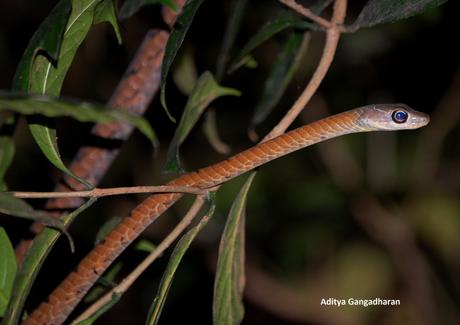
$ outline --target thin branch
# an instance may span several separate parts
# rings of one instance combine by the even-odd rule
[[[109,196],[129,194],[152,193],[186,193],[198,195],[206,194],[209,191],[200,188],[184,186],[166,186],[140,186],[126,187],[104,188],[96,188],[92,190],[65,192],[21,192],[17,191],[11,192],[7,192],[18,198],[34,199],[41,198],[64,198],[73,197],[86,198],[97,197],[95,198]]]
[[[129,288],[140,275],[168,248],[189,225],[198,213],[205,202],[205,196],[199,195],[191,207],[184,217],[160,244],[126,277],[123,280],[120,284],[108,292],[89,307],[70,324],[73,325],[92,316],[97,311],[112,300],[113,294],[121,295],[129,289]]]
[[[266,141],[284,133],[301,112],[317,90],[330,67],[334,57],[342,30],[341,25],[343,24],[345,17],[347,4],[347,0],[336,0],[334,4],[334,9],[332,19],[326,33],[326,41],[322,56],[318,65],[310,81],[307,85],[305,89],[287,113],[274,129],[265,137],[264,141]],[[292,1],[279,0],[284,3]]]
[[[304,7],[300,4],[293,0],[278,0],[282,3],[295,11],[300,14],[313,21],[325,29],[330,29],[332,25],[329,21],[315,14],[309,9]]]

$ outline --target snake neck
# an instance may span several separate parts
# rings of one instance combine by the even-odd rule
[[[181,176],[170,183],[172,185],[179,185],[199,187],[204,189],[216,186],[260,166],[290,153],[320,142],[343,135],[353,133],[369,131],[358,122],[361,112],[361,107],[353,110],[328,117],[298,128],[246,150],[218,163]]]

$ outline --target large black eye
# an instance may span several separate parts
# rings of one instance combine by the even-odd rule
[[[408,113],[406,111],[400,110],[398,110],[393,112],[392,117],[393,121],[397,123],[402,123],[406,122],[408,117]]]

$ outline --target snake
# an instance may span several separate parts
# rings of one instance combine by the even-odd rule
[[[188,186],[203,189],[210,189],[276,159],[298,150],[326,140],[348,134],[355,133],[377,131],[391,131],[415,129],[425,126],[429,123],[429,115],[415,110],[404,104],[374,104],[353,109],[318,120],[261,143],[213,165],[185,174],[171,181],[166,185],[177,186]],[[95,282],[121,253],[132,242],[165,211],[185,194],[182,193],[161,193],[150,195],[134,209],[92,250],[49,296],[46,300],[39,305],[22,324],[26,325],[49,324],[62,324]]]

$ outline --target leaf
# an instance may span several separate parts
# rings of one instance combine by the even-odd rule
[[[93,22],[95,7],[103,0],[73,0],[71,4],[72,9],[69,17],[67,11],[70,4],[69,0],[61,0],[37,30],[27,48],[23,57],[25,65],[21,64],[16,74],[16,79],[20,85],[18,89],[36,94],[44,94],[55,97],[59,95],[64,79],[71,64],[78,48],[86,36]],[[51,163],[68,175],[91,187],[88,183],[75,175],[64,165],[60,156],[57,144],[55,127],[48,121],[43,119],[31,119],[28,124],[34,138],[42,151]],[[41,38],[48,38],[47,33],[56,33],[59,37],[52,39],[56,44],[59,39],[59,47],[58,56],[53,59],[37,48],[37,44],[42,43]],[[56,25],[50,24],[56,20]],[[64,22],[63,17],[68,17]]]
[[[62,231],[64,228],[63,224],[60,220],[53,217],[44,212],[35,210],[25,201],[21,199],[15,197],[9,193],[5,192],[0,192],[0,213],[8,215],[27,219],[41,222],[48,226],[58,229]]]
[[[265,82],[263,91],[257,104],[251,122],[253,127],[261,123],[270,113],[279,102],[294,74],[298,68],[302,58],[306,51],[306,47],[307,40],[305,40],[303,34],[299,32],[294,32],[285,43],[283,48],[277,59],[273,64],[269,76]]]
[[[87,122],[108,123],[112,122],[123,121],[133,125],[141,132],[155,145],[157,140],[154,132],[147,121],[143,118],[121,110],[113,109],[108,109],[103,106],[84,102],[80,102],[51,98],[50,97],[33,95],[29,96],[4,93],[0,93],[0,111],[13,111],[25,115],[41,115],[49,118],[60,117],[70,117],[81,122]],[[48,141],[40,136],[36,141]],[[49,154],[53,154],[51,151]]]
[[[166,104],[165,93],[165,87],[167,76],[173,61],[190,27],[194,17],[197,11],[203,2],[205,0],[187,0],[187,1],[183,8],[181,13],[177,19],[170,34],[165,50],[161,73],[161,87],[160,100],[165,111],[169,118],[174,122],[176,121],[169,112]]]
[[[211,108],[207,111],[205,116],[205,120],[203,124],[203,131],[207,138],[210,144],[218,153],[223,154],[229,154],[231,150],[229,145],[228,145],[221,140],[218,133],[215,109]]]
[[[93,324],[96,320],[113,306],[120,300],[121,296],[115,293],[112,296],[110,301],[99,309],[92,315],[88,318],[84,320],[77,323],[77,325],[89,325]]]
[[[178,11],[177,5],[174,0],[126,0],[123,4],[118,15],[120,20],[124,20],[130,17],[139,11],[143,6],[147,5],[160,4],[164,6],[168,7],[175,11]]]
[[[109,22],[112,26],[114,30],[119,44],[122,44],[122,39],[119,27],[117,20],[116,5],[116,0],[102,0],[102,2],[97,5],[95,9],[94,18],[93,24],[96,24],[104,22]]]
[[[184,52],[178,59],[175,65],[172,73],[173,79],[178,89],[185,95],[189,96],[193,90],[198,78],[197,75],[197,69],[195,64],[192,50],[190,48],[186,48]]]
[[[174,277],[176,271],[185,253],[196,236],[207,223],[211,213],[203,217],[198,224],[190,230],[180,239],[171,255],[167,266],[160,283],[157,293],[149,310],[146,324],[157,324],[163,307]]]
[[[244,312],[242,301],[242,295],[244,287],[244,234],[245,212],[247,197],[251,183],[256,173],[251,173],[239,193],[232,205],[219,246],[219,250],[214,287],[213,312],[213,324],[238,324],[242,321]]]
[[[307,22],[297,17],[294,17],[290,14],[289,14],[268,22],[263,26],[260,29],[246,44],[241,50],[237,57],[230,66],[228,73],[232,73],[246,62],[245,58],[256,48],[261,44],[278,33],[286,29],[290,28],[294,28],[303,30],[309,28],[316,28],[313,24]]]
[[[135,244],[135,249],[140,251],[144,251],[145,252],[150,253],[154,251],[156,247],[153,243],[147,240],[143,239],[142,239]]]
[[[364,7],[355,22],[350,26],[352,31],[355,31],[360,28],[365,27],[369,27],[410,17],[432,8],[439,6],[446,2],[448,0],[407,0],[403,1],[399,0],[369,0]]]
[[[20,318],[24,303],[29,293],[31,287],[46,257],[60,235],[60,231],[50,228],[45,228],[40,234],[35,237],[21,266],[15,280],[13,290],[13,294],[8,306],[8,310],[4,319],[4,325],[10,325],[17,324]],[[91,206],[98,199],[94,198],[91,198],[75,211],[61,218],[64,226],[68,226],[73,220],[77,216]]]
[[[0,226],[0,293],[0,317],[4,316],[8,302],[10,299],[17,270],[17,267],[15,253],[12,245],[4,228]]]
[[[29,90],[30,81],[31,67],[36,56],[40,52],[48,56],[52,61],[56,62],[60,53],[64,33],[66,24],[72,9],[72,5],[70,0],[60,0],[57,4],[45,19],[32,37],[18,65],[13,82],[13,89],[25,92]]]
[[[95,244],[96,245],[100,243],[121,221],[123,219],[120,217],[112,217],[104,223],[100,229],[98,231],[96,235]]]
[[[179,148],[186,138],[191,130],[198,120],[201,115],[209,104],[218,97],[230,95],[235,96],[239,96],[240,92],[232,88],[221,87],[221,86],[217,84],[210,72],[206,71],[199,78],[189,98],[174,136],[169,148],[165,168],[166,172],[175,172],[181,170],[179,155]]]
[[[217,58],[216,71],[216,78],[219,83],[221,81],[225,71],[225,69],[229,59],[230,51],[234,44],[234,42],[239,31],[241,26],[241,21],[244,15],[245,10],[247,2],[247,0],[233,0],[234,3],[230,12],[221,47]]]
[[[8,189],[4,178],[7,171],[13,160],[15,149],[13,138],[10,136],[2,135],[4,136],[0,136],[0,191],[4,191]]]

